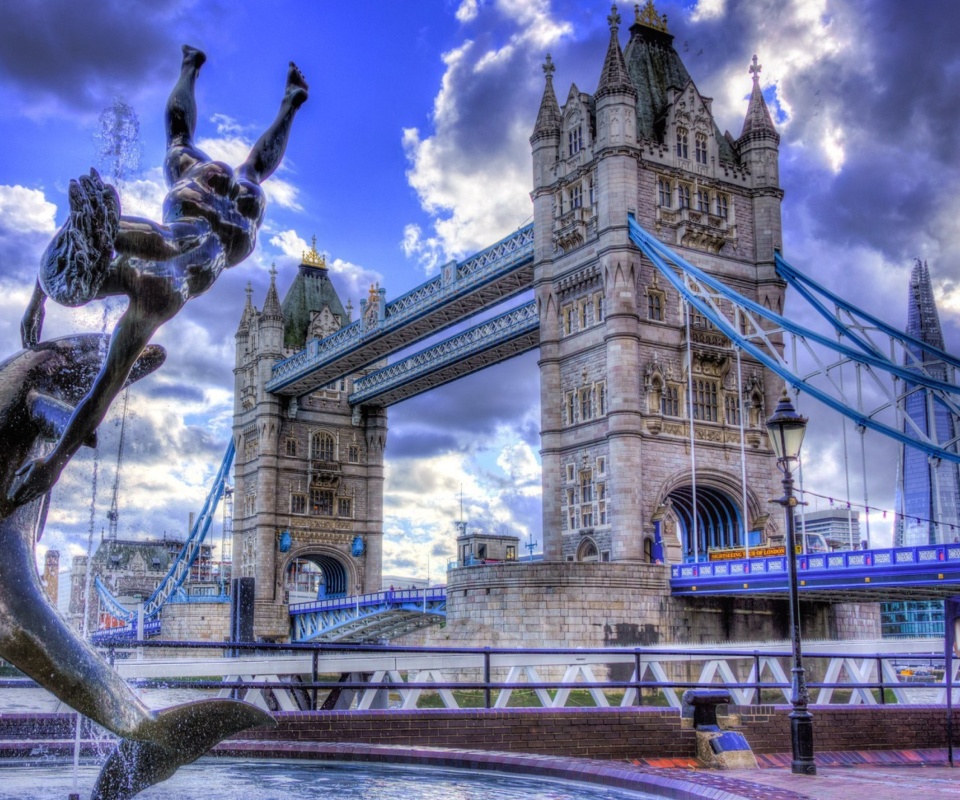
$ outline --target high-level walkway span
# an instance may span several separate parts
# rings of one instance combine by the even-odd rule
[[[360,318],[328,337],[310,342],[305,350],[276,364],[266,385],[267,391],[281,395],[299,396],[315,390],[347,374],[353,373],[484,310],[489,309],[531,287],[533,276],[533,227],[532,223],[462,262],[450,262],[441,268],[440,274],[390,303],[383,302],[373,311],[366,305],[362,308]]]

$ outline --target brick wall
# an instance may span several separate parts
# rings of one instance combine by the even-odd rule
[[[676,709],[646,707],[638,709],[575,709],[436,710],[277,713],[278,727],[273,730],[254,729],[237,735],[236,739],[370,744],[418,747],[434,746],[533,753],[560,756],[607,759],[695,757],[695,732],[681,728],[680,715]],[[941,706],[886,706],[868,707],[812,707],[816,751],[907,750],[946,747],[946,710]],[[759,706],[734,709],[740,723],[734,727],[742,732],[757,754],[790,752],[789,706]],[[0,742],[28,739],[70,739],[73,735],[73,714],[0,714]],[[960,725],[955,726],[954,745],[960,745]]]

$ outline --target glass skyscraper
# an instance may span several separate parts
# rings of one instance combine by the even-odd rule
[[[955,463],[935,462],[919,449],[902,445],[897,488],[897,521],[894,534],[894,545],[900,547],[954,542],[960,534],[958,511],[960,504],[960,471]],[[939,637],[944,635],[943,603],[937,599],[881,603],[882,636],[887,637]],[[918,259],[911,273],[907,325],[906,332],[914,338],[943,351],[944,342],[927,265]],[[903,430],[909,435],[915,434],[912,424],[940,443],[950,442],[956,434],[955,421],[947,408],[922,391],[911,392],[909,383],[903,405],[904,417]],[[923,370],[931,377],[945,382],[954,379],[943,362],[913,346],[905,359],[905,366]]]
[[[897,520],[894,546],[913,546],[951,542],[960,534],[958,511],[960,504],[960,471],[955,463],[935,462],[919,449],[903,446],[897,490]],[[944,342],[927,266],[918,259],[911,274],[906,334],[943,351]],[[956,435],[955,422],[948,409],[923,391],[909,393],[903,403],[904,415],[919,428],[940,443],[950,442]],[[905,366],[923,369],[932,378],[943,381],[952,380],[945,364],[917,348],[910,348],[912,357],[906,356]],[[912,436],[913,427],[905,418],[903,425],[904,432]]]

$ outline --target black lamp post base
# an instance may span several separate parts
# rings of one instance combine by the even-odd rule
[[[812,717],[808,712],[796,711],[790,714],[792,751],[793,756],[791,768],[793,774],[816,775],[817,771],[814,759],[813,730]]]

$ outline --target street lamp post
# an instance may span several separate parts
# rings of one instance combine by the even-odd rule
[[[808,708],[809,698],[802,661],[801,636],[796,558],[794,509],[799,504],[793,493],[793,480],[792,469],[798,462],[807,420],[795,411],[785,387],[775,411],[766,422],[770,442],[776,454],[778,467],[783,474],[782,484],[784,493],[780,499],[771,501],[785,508],[786,522],[786,554],[788,578],[790,621],[793,660],[791,702],[793,709],[789,716],[791,723],[792,773],[815,775],[813,732],[813,720]]]

